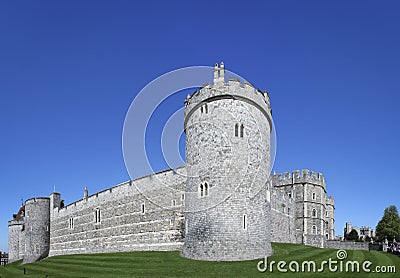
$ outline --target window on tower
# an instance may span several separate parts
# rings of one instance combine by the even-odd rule
[[[239,125],[237,122],[235,125],[235,137],[238,137],[239,135]]]
[[[240,137],[243,138],[244,132],[244,126],[245,125],[241,124],[240,129]]]
[[[204,197],[209,195],[209,186],[207,182],[206,182],[199,184],[199,193],[200,197]]]

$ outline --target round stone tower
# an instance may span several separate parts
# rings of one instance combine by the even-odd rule
[[[8,222],[8,259],[9,263],[19,260],[23,258],[23,254],[21,249],[23,240],[23,220],[15,220],[15,219]]]
[[[270,207],[266,199],[266,185],[270,171],[270,135],[272,128],[271,110],[268,94],[255,89],[251,84],[234,79],[225,82],[224,76],[225,70],[222,62],[221,66],[215,65],[214,72],[214,84],[204,86],[186,99],[184,126],[186,134],[186,147],[187,179],[185,198],[185,242],[181,253],[184,257],[201,260],[228,261],[250,260],[272,255],[270,241]]]
[[[24,258],[23,263],[29,263],[37,261],[48,256],[49,251],[50,237],[49,230],[50,226],[50,198],[46,197],[36,198],[28,199],[25,203],[25,246],[26,246]]]

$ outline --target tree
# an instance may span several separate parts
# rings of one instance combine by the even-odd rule
[[[358,240],[359,237],[358,234],[357,230],[353,229],[352,229],[348,235],[347,233],[346,240]]]
[[[378,223],[376,227],[376,234],[379,240],[382,241],[386,238],[390,241],[394,241],[393,240],[395,237],[397,241],[400,240],[400,217],[398,213],[397,207],[393,205],[392,205],[385,209],[384,214],[382,218]]]
[[[371,242],[372,237],[371,239],[371,237],[367,235],[364,240],[366,242]]]

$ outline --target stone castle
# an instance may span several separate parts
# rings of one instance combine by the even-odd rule
[[[271,242],[284,242],[326,247],[328,240],[334,239],[334,199],[326,194],[326,183],[322,174],[305,170],[270,175],[270,135],[272,128],[272,121],[269,94],[256,89],[249,83],[235,79],[225,80],[223,63],[214,67],[214,83],[205,85],[185,99],[184,127],[186,135],[186,165],[128,181],[89,196],[85,187],[83,198],[65,206],[61,194],[54,192],[48,197],[28,198],[9,223],[9,262],[22,259],[25,264],[50,256],[70,254],[157,250],[180,250],[183,257],[202,260],[229,261],[249,260],[272,255]]]

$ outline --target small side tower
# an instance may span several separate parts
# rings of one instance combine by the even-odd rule
[[[187,180],[185,196],[185,241],[182,251],[182,256],[194,259],[216,261],[231,261],[250,260],[272,255],[270,240],[270,208],[266,196],[266,185],[270,171],[270,135],[272,128],[272,120],[268,94],[255,89],[251,84],[234,79],[224,82],[224,66],[221,62],[221,66],[215,65],[214,72],[214,84],[205,86],[186,99],[184,126],[186,134],[186,144]]]
[[[37,198],[28,199],[25,203],[25,244],[26,248],[23,263],[31,263],[47,257],[49,252],[50,240],[50,198],[46,197],[41,197]]]
[[[327,231],[327,239],[332,240],[336,239],[335,238],[335,230],[334,226],[335,222],[334,214],[335,210],[335,205],[333,196],[329,196],[327,197],[326,206],[326,211]]]
[[[17,214],[13,214],[13,220],[8,221],[8,257],[9,263],[22,259],[23,259],[25,251],[25,236],[24,227],[25,229],[24,221],[25,207],[26,206],[22,205]]]

